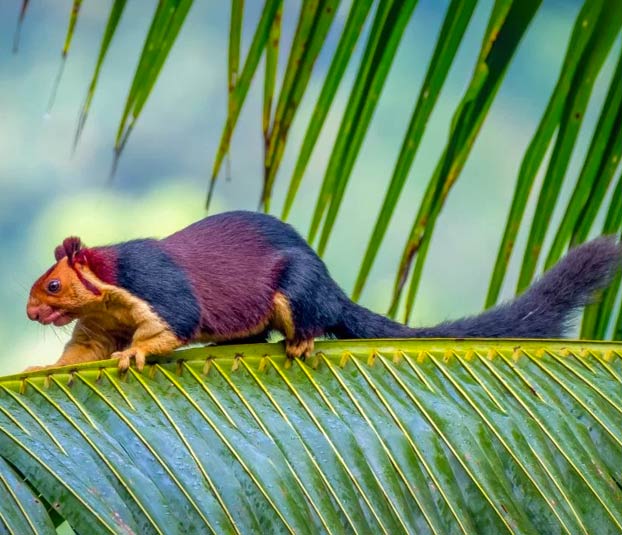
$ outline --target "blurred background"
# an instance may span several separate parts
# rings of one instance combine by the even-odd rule
[[[41,0],[30,4],[17,55],[11,51],[20,2],[0,1],[0,339],[6,349],[0,359],[0,374],[14,373],[31,364],[51,363],[58,357],[71,328],[43,327],[27,320],[24,307],[31,283],[53,263],[53,248],[67,235],[79,235],[88,246],[141,237],[160,237],[203,217],[208,180],[227,109],[227,49],[229,2],[196,1],[123,154],[114,182],[108,183],[114,137],[153,10],[154,1],[140,0],[129,2],[104,66],[86,127],[76,151],[71,153],[77,118],[91,77],[111,2],[85,2],[53,107],[48,108],[71,7],[71,0]],[[522,156],[534,132],[558,76],[565,49],[580,3],[572,0],[545,0],[519,49],[456,186],[452,190],[433,237],[415,310],[415,325],[429,324],[481,310]],[[419,90],[447,3],[440,0],[421,0],[407,29],[359,158],[325,260],[334,278],[350,293],[408,122],[413,97]],[[395,269],[421,195],[443,148],[454,109],[468,83],[492,2],[481,0],[432,117],[361,303],[379,312],[387,311]],[[261,123],[263,76],[258,77],[251,90],[232,141],[228,170],[217,185],[212,212],[258,207],[263,168],[263,142]],[[304,236],[357,65],[356,59],[350,67],[311,161],[290,221]],[[273,211],[280,213],[289,174],[321,83],[328,64],[325,53],[320,56],[292,132],[275,188]],[[599,111],[594,105],[588,111],[568,173],[577,175]],[[245,2],[242,57],[244,57],[261,10],[261,2]],[[609,83],[620,44],[619,39],[596,83],[592,102],[601,103]],[[283,23],[283,50],[292,39],[299,4],[286,1]],[[515,255],[504,295],[512,295],[520,255]],[[337,36],[350,4],[344,1],[331,33]],[[280,57],[281,76],[286,58]],[[526,227],[518,240],[524,244]],[[563,214],[554,213],[553,225]]]

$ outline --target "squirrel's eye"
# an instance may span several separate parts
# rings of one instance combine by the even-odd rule
[[[57,293],[59,292],[61,288],[61,284],[59,280],[58,279],[54,279],[49,282],[47,286],[47,290],[51,293]]]

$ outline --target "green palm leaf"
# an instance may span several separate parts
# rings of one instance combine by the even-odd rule
[[[281,12],[282,0],[267,0],[256,28],[241,74],[236,79],[235,86],[229,96],[229,109],[215,158],[211,176],[206,205],[209,207],[220,168],[223,160],[229,149],[231,138],[258,64],[274,25],[275,18]]]
[[[518,284],[517,291],[523,291],[532,280],[542,246],[542,242],[548,226],[580,128],[596,77],[617,36],[622,25],[622,10],[614,8],[613,2],[606,2],[594,24],[594,32],[586,45],[580,58],[560,120],[559,128],[551,158],[538,200],[536,211],[531,227]]]
[[[40,498],[34,493],[32,489],[5,459],[0,457],[0,491],[3,497],[3,502],[0,512],[0,524],[5,532],[24,534],[52,534],[56,533],[54,525]]]
[[[74,139],[74,151],[78,143],[85,125],[97,84],[102,66],[124,10],[127,0],[115,0],[111,8],[99,52],[95,69],[91,79],[85,100],[80,113]]]
[[[622,272],[616,275],[610,285],[604,292],[600,303],[595,303],[587,307],[585,311],[581,328],[581,337],[588,339],[601,339],[605,338],[607,334],[607,330],[613,316],[615,304],[622,279]],[[621,175],[615,188],[612,196],[611,201],[602,230],[603,234],[613,234],[622,230],[622,175]],[[622,306],[619,317],[622,318]],[[617,339],[621,338],[614,333]]]
[[[460,43],[475,7],[476,2],[472,0],[453,0],[448,7],[436,48],[434,52],[404,139],[379,215],[374,226],[353,292],[353,298],[358,299],[362,291],[389,224],[390,219],[397,203],[423,135],[427,122],[442,88]]]
[[[282,216],[283,220],[288,217],[306,168],[324,123],[353,51],[356,45],[366,19],[372,6],[372,0],[362,0],[353,2],[339,41],[336,48],[320,94],[305,134],[303,144],[300,149],[295,168],[292,174],[283,208]]]
[[[272,109],[276,80],[278,61],[278,56],[281,33],[282,4],[276,14],[272,26],[266,47],[265,71],[264,88],[264,99],[262,125],[265,151],[267,151],[270,141],[270,124],[273,110]]]
[[[407,322],[412,311],[433,228],[447,196],[457,179],[501,83],[510,61],[540,4],[538,0],[514,3],[500,0],[496,2],[490,17],[470,83],[454,114],[450,135],[442,155],[429,182],[423,199],[404,248],[396,276],[390,314],[395,314],[413,259],[417,256],[408,292],[404,317]]]
[[[593,219],[582,217],[584,210],[589,210],[593,216],[597,213],[612,176],[615,171],[615,165],[609,173],[603,172],[608,163],[616,156],[616,138],[620,138],[620,134],[614,134],[613,129],[622,122],[622,85],[618,83],[622,76],[622,54],[621,54],[604,104],[582,169],[576,184],[573,194],[546,259],[545,267],[550,267],[561,257],[564,247],[570,242],[579,243],[585,239],[593,223]],[[598,200],[593,197],[596,190],[601,192]],[[582,228],[581,237],[576,234],[577,227]],[[606,232],[614,232],[616,228],[611,228]],[[622,141],[618,140],[617,144],[621,145]]]
[[[311,77],[312,70],[316,60],[323,46],[341,0],[325,0],[318,2],[311,1],[303,3],[283,82],[266,149],[264,185],[261,196],[261,202],[265,211],[269,211],[271,195],[277,172],[285,148],[288,132]]]
[[[115,141],[115,154],[111,176],[114,175],[118,161],[130,134],[154,86],[160,71],[172,47],[189,11],[193,4],[193,0],[162,0],[158,5],[154,13],[127,99],[118,129]]]
[[[536,175],[555,132],[558,127],[571,90],[582,58],[586,56],[586,48],[596,32],[596,22],[604,8],[604,1],[586,0],[576,19],[572,34],[567,46],[566,55],[556,86],[535,134],[526,152],[519,172],[518,179],[490,284],[485,305],[490,306],[497,301],[508,263],[514,247],[515,241]],[[542,195],[546,194],[547,188],[543,186]],[[560,166],[565,164],[560,158]],[[578,120],[582,119],[581,110]]]
[[[48,113],[50,112],[55,102],[57,91],[61,81],[67,57],[73,38],[80,11],[82,0],[73,0],[72,7],[70,13],[69,21],[64,42],[61,53],[61,60],[58,72],[54,81],[50,97],[48,103]],[[20,19],[18,23],[18,30],[20,28],[28,6],[28,2],[23,2],[20,14]],[[17,48],[17,40],[13,45]],[[19,33],[16,37],[18,38]]]
[[[405,27],[418,1],[395,2],[391,0],[379,3],[359,69],[337,135],[335,146],[332,152],[317,200],[308,236],[310,244],[314,242],[322,222],[326,218],[320,238],[318,252],[322,254],[326,246],[348,181],[357,156],[394,58]]]
[[[252,533],[256,532],[323,533],[613,533],[622,530],[622,396],[622,346],[613,344],[543,341],[437,341],[374,340],[319,342],[318,353],[306,362],[288,362],[278,344],[197,348],[152,361],[145,371],[120,377],[112,360],[0,379],[0,486],[10,489],[0,504],[0,525],[12,526],[20,533],[53,533],[53,524],[44,504],[49,504],[80,533]]]
[[[22,0],[17,23],[14,35],[13,44],[13,52],[17,54],[19,47],[22,29],[24,21],[28,8],[30,0]]]

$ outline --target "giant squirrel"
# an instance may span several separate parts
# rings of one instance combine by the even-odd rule
[[[286,353],[291,358],[309,356],[316,337],[357,338],[432,337],[444,338],[556,338],[562,336],[574,311],[588,302],[596,291],[605,287],[622,263],[622,247],[615,237],[601,237],[576,248],[519,297],[474,316],[440,324],[430,328],[409,328],[352,302],[330,276],[323,262],[293,227],[267,214],[237,211],[207,217],[163,239],[142,239],[101,247],[85,247],[77,237],[66,238],[55,250],[56,263],[33,284],[26,308],[29,319],[59,326],[78,320],[57,366],[118,357],[120,370],[128,369],[132,358],[141,371],[147,355],[162,355],[191,342],[265,341],[271,329],[284,334]]]

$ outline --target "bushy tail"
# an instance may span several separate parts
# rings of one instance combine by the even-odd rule
[[[614,236],[604,236],[572,249],[561,261],[548,271],[524,293],[515,299],[492,308],[479,315],[443,323],[433,327],[413,329],[385,318],[353,303],[344,307],[343,319],[335,334],[339,337],[366,338],[397,337],[462,338],[558,338],[563,336],[576,310],[590,302],[597,291],[606,287],[622,264],[622,245]]]

